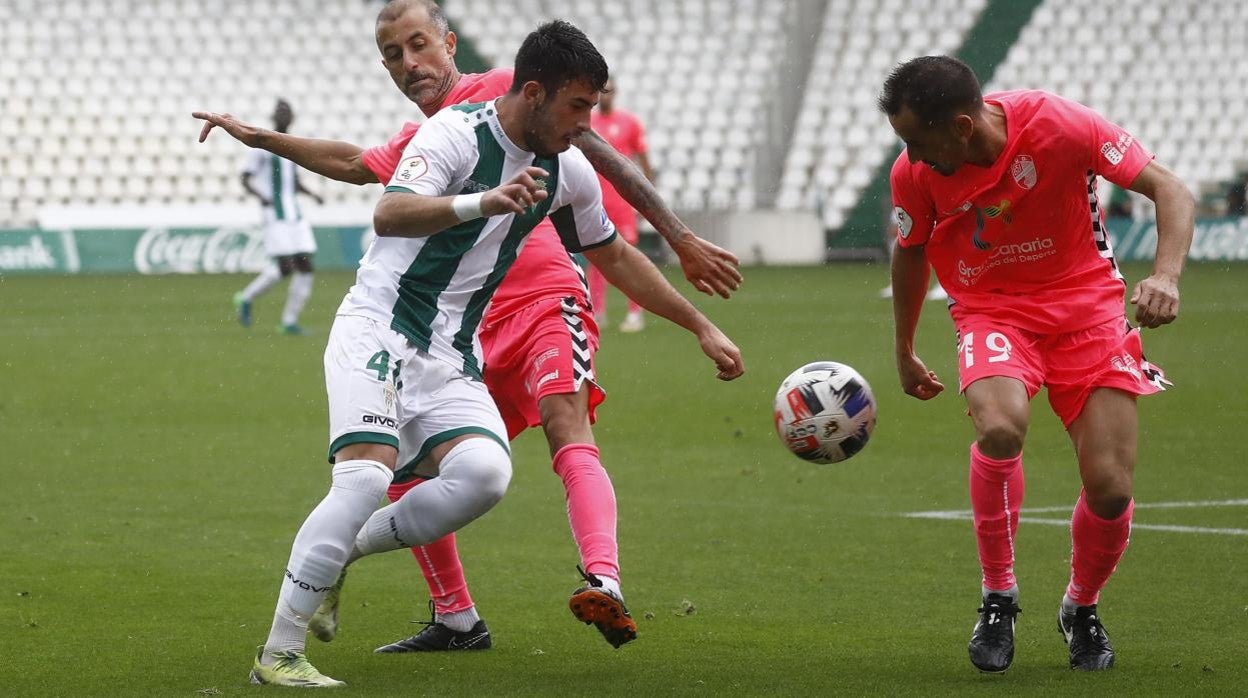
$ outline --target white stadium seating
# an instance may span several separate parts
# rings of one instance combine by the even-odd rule
[[[420,119],[417,109],[400,96],[382,68],[372,38],[379,0],[86,0],[80,2],[0,0],[0,227],[31,225],[42,206],[194,203],[252,205],[237,181],[245,152],[222,133],[199,145],[192,109],[228,111],[267,127],[275,99],[287,98],[295,109],[294,132],[370,145],[385,141],[405,120]],[[561,16],[584,28],[606,56],[619,83],[619,105],[638,114],[647,125],[660,191],[680,210],[747,210],[757,208],[818,211],[826,228],[838,228],[897,142],[874,103],[882,80],[894,63],[919,54],[956,52],[989,0],[801,0],[822,6],[822,21],[814,27],[794,22],[793,3],[765,0],[445,0],[447,13],[490,63],[508,66],[525,34],[543,20]],[[1041,87],[1084,101],[1129,129],[1194,188],[1229,178],[1248,156],[1248,7],[1244,0],[1121,0],[1049,0],[1042,2],[987,88]],[[307,177],[305,183],[335,205],[368,205],[380,191]],[[793,69],[782,62],[786,47],[815,34],[810,62]],[[782,123],[776,138],[775,105],[800,90],[792,124]]]

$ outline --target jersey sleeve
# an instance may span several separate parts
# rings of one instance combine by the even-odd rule
[[[893,203],[893,224],[897,227],[898,244],[903,247],[920,246],[925,244],[929,239],[935,223],[935,209],[930,196],[915,180],[913,169],[904,150],[894,163],[890,176],[890,181]]]
[[[406,146],[418,129],[418,125],[409,122],[404,124],[403,128],[385,144],[371,147],[363,151],[361,155],[361,161],[369,170],[373,172],[379,182],[389,182],[393,176]]]
[[[442,196],[449,193],[451,185],[462,181],[470,172],[476,158],[475,148],[468,141],[469,134],[455,128],[453,122],[456,112],[448,110],[434,116],[419,129],[405,147],[395,170],[385,190],[389,192],[406,192],[429,196]]]
[[[1108,120],[1095,111],[1079,103],[1067,100],[1063,102],[1070,115],[1073,129],[1082,143],[1088,144],[1089,168],[1096,174],[1119,186],[1127,188],[1154,157],[1135,137],[1119,126]]]
[[[552,205],[549,217],[566,249],[573,254],[608,244],[616,237],[615,227],[608,217],[602,205],[602,194],[598,178],[589,162],[577,148],[573,147],[560,156],[561,171],[556,201]]]
[[[634,123],[632,148],[635,153],[644,154],[648,153],[646,134],[644,125],[639,118],[633,117],[633,123]]]
[[[250,177],[254,177],[259,175],[263,172],[269,156],[268,152],[258,148],[252,148],[248,152],[244,162],[242,173]]]

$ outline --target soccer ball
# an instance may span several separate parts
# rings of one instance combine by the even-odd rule
[[[808,364],[791,373],[781,384],[775,396],[775,423],[778,435],[787,448],[802,459],[823,464],[844,461],[860,451],[867,443],[875,426],[877,406],[869,384],[856,370],[847,365],[829,361],[821,361]]]

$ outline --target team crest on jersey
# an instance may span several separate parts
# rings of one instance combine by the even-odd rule
[[[894,221],[898,229],[899,236],[903,239],[908,239],[913,227],[913,219],[902,207],[898,206],[894,208]]]
[[[407,182],[412,182],[427,174],[429,168],[427,163],[423,156],[417,155],[408,158],[402,161],[396,171],[395,177],[398,181]]]
[[[1013,162],[1010,169],[1012,175],[1016,183],[1023,188],[1029,190],[1033,188],[1037,182],[1038,176],[1035,164],[1031,157],[1021,153]]]

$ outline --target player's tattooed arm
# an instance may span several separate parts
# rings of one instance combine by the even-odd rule
[[[742,277],[738,269],[739,261],[735,255],[695,235],[668,206],[636,164],[619,153],[597,134],[591,130],[581,135],[575,143],[598,172],[615,187],[622,197],[648,220],[665,239],[677,255],[687,280],[702,293],[728,298],[741,284]]]
[[[195,111],[191,115],[205,122],[199,136],[199,142],[204,142],[213,128],[220,128],[239,141],[250,147],[263,149],[293,162],[300,167],[334,180],[360,185],[379,182],[375,174],[363,163],[361,147],[347,142],[300,137],[254,126],[225,113]]]

